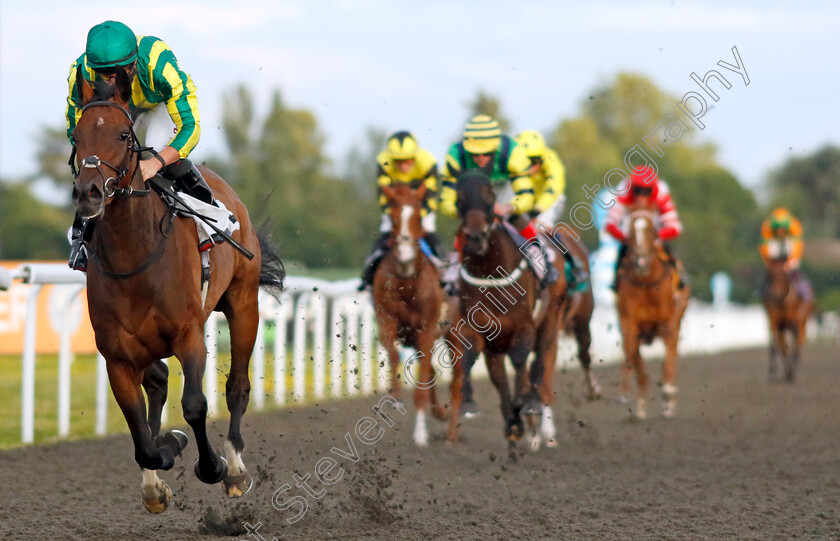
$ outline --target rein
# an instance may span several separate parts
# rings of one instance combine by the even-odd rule
[[[667,277],[671,274],[669,270],[670,264],[663,262],[663,271],[657,279],[652,281],[646,281],[634,279],[630,273],[622,273],[620,277],[632,285],[643,288],[654,288],[659,286],[663,281]],[[621,270],[627,270],[623,264]]]
[[[119,197],[145,196],[151,193],[148,181],[144,181],[145,190],[135,190],[131,185],[119,188],[119,184],[129,171],[129,166],[119,168],[101,159],[95,155],[84,157],[80,162],[80,167],[84,169],[95,169],[103,179],[103,194],[106,198]],[[140,158],[140,152],[151,151],[157,154],[152,147],[141,147],[133,127],[134,123],[128,111],[119,104],[105,100],[97,100],[89,103],[82,108],[82,114],[89,109],[96,107],[111,107],[120,110],[129,121],[130,140],[128,144],[129,156],[127,161],[131,161],[131,154],[137,154],[137,164],[135,164],[135,171]],[[68,162],[75,180],[82,172],[76,168],[75,161],[77,150],[74,143]],[[106,177],[102,169],[103,164],[115,172],[117,176]]]
[[[108,270],[102,265],[101,258],[98,250],[92,250],[91,258],[100,259],[100,267],[103,273],[106,277],[119,280],[129,278],[137,275],[143,272],[160,259],[163,252],[164,245],[168,239],[176,214],[175,207],[164,200],[164,202],[167,206],[167,211],[162,220],[160,229],[161,233],[161,237],[157,245],[151,255],[144,261],[132,270],[125,272],[119,272]],[[151,186],[159,193],[164,191],[163,187],[153,182]],[[163,223],[168,218],[168,222],[163,229]]]

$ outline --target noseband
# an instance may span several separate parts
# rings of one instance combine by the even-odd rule
[[[80,168],[85,169],[95,169],[103,179],[103,194],[106,199],[114,197],[143,196],[148,195],[150,191],[147,180],[145,190],[134,190],[132,186],[118,187],[123,178],[127,175],[129,168],[127,164],[122,167],[117,167],[95,155],[84,157],[80,162]],[[142,151],[152,150],[151,147],[140,147],[138,140],[133,128],[133,121],[129,112],[119,104],[104,100],[89,102],[82,109],[82,114],[89,109],[96,107],[112,107],[121,111],[129,121],[130,139],[128,145],[129,155],[125,162],[130,162],[132,153],[137,155],[137,161],[139,165],[139,156]],[[75,159],[77,150],[74,143],[68,163],[70,165],[74,179],[78,179],[82,172],[75,167]],[[103,165],[114,171],[117,176],[106,177],[102,169]]]

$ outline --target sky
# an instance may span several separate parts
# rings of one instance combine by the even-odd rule
[[[36,172],[36,139],[43,126],[63,127],[69,65],[83,52],[88,28],[107,19],[122,20],[139,35],[154,35],[166,41],[197,86],[203,135],[192,156],[196,160],[226,152],[220,127],[223,94],[242,82],[254,92],[259,114],[266,111],[272,92],[280,90],[287,106],[312,110],[326,141],[326,153],[338,167],[354,144],[363,146],[369,125],[390,132],[407,129],[415,133],[421,143],[440,159],[468,120],[467,103],[481,90],[499,98],[515,132],[531,128],[547,133],[563,119],[576,115],[591,89],[610,80],[618,70],[648,75],[661,89],[678,97],[699,88],[689,75],[718,69],[732,85],[728,91],[717,85],[720,98],[702,120],[707,125],[698,138],[718,144],[720,161],[757,192],[764,177],[789,157],[807,154],[827,144],[840,145],[839,56],[840,7],[834,2],[715,1],[649,0],[639,2],[491,1],[408,2],[369,0],[304,1],[300,0],[142,2],[100,2],[43,0],[36,2],[0,0],[0,179],[18,178]],[[734,65],[733,46],[737,48],[750,82],[716,64],[722,60]]]

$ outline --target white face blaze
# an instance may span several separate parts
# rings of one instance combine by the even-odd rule
[[[409,227],[410,220],[414,212],[413,206],[404,204],[401,208],[401,221],[399,235],[397,245],[397,258],[400,263],[408,263],[414,260],[416,256],[415,248]]]
[[[641,218],[636,218],[633,223],[633,228],[635,233],[637,246],[642,246],[644,243],[645,235],[647,227],[647,223],[645,219]]]

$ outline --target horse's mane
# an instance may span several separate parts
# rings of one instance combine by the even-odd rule
[[[489,177],[478,169],[470,169],[461,174],[458,178],[456,187],[458,195],[458,214],[463,217],[468,210],[480,210],[488,215],[492,214],[495,201],[495,197],[492,190]]]

